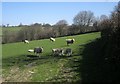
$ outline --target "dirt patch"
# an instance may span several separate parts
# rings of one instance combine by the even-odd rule
[[[0,76],[0,84],[2,83],[2,76]]]
[[[11,67],[11,68],[8,75],[7,76],[3,78],[3,82],[30,82],[31,77],[32,79],[32,74],[36,73],[33,71],[33,68],[29,68],[23,69],[25,70],[18,68],[20,67],[13,66],[15,67]]]

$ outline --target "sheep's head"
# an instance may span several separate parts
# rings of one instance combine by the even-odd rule
[[[57,49],[52,49],[52,51],[55,51]]]
[[[33,49],[29,49],[28,52],[34,52],[34,50]]]
[[[75,41],[75,39],[71,39],[73,40],[74,43]]]

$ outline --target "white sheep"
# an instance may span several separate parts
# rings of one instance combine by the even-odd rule
[[[22,40],[23,42],[28,44],[30,42],[27,40]]]
[[[51,37],[50,36],[50,41],[55,42],[55,39]]]
[[[28,52],[34,52],[34,50],[33,49],[29,49]]]

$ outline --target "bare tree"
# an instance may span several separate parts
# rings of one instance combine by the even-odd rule
[[[100,23],[100,18],[99,17],[95,17],[94,21],[93,26],[94,27],[96,31],[100,31],[99,25]]]
[[[108,16],[106,15],[102,15],[101,14],[100,19],[101,22],[108,19]]]
[[[56,24],[55,26],[58,30],[60,36],[65,35],[66,30],[67,26],[67,21],[65,20],[59,20]]]
[[[94,15],[93,12],[89,11],[81,11],[74,17],[73,21],[75,25],[86,26],[88,26],[93,23],[94,19]]]
[[[2,43],[4,44],[5,43],[9,43],[17,41],[16,40],[16,37],[17,33],[16,35],[17,32],[7,30],[3,30]]]
[[[9,24],[7,24],[7,27],[9,27]]]
[[[114,28],[119,27],[120,27],[120,1],[116,7],[115,5],[115,8],[111,15],[111,19],[113,23],[114,27]]]
[[[58,25],[67,25],[68,24],[66,20],[60,20],[55,24]]]
[[[7,43],[9,39],[9,31],[5,30],[6,31],[2,31],[3,35],[2,39],[2,43]]]
[[[17,26],[22,27],[24,25],[21,23]]]

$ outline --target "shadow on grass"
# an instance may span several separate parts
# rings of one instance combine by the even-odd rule
[[[26,65],[39,59],[39,57],[38,56],[28,55],[29,56],[25,55],[21,55],[19,56],[12,56],[8,58],[3,58],[2,61],[3,68],[6,67],[10,67],[16,65],[20,67],[23,67],[21,66]]]
[[[102,55],[104,52],[102,48],[103,46],[101,44],[100,40],[96,40],[84,46],[84,49],[82,55],[83,53],[82,58],[82,60],[79,69],[81,73],[81,78],[83,83],[100,83],[105,82],[104,77],[103,71],[104,59]]]
[[[85,45],[80,45],[78,56],[80,57],[76,58],[71,58],[65,66],[70,67],[72,68],[72,72],[76,72],[77,73],[75,77],[74,78],[78,79],[74,82],[81,83],[109,83],[114,82],[112,81],[117,79],[115,78],[114,77],[118,77],[114,75],[112,71],[113,71],[111,66],[107,61],[106,59],[105,61],[105,55],[104,57],[105,49],[103,48],[108,47],[104,44],[107,44],[101,40],[101,39],[97,39]],[[112,75],[113,77],[111,77]]]
[[[54,63],[58,61],[58,60],[63,58],[64,59],[68,58],[64,56],[51,56],[53,55],[45,56],[39,56],[41,57],[34,55],[21,55],[19,56],[11,56],[8,58],[3,58],[2,60],[2,64],[3,68],[5,68],[17,65],[18,66],[24,68],[22,67],[29,65],[27,66],[31,65],[29,66],[35,66],[43,64],[49,62],[47,63],[51,62]]]
[[[114,64],[116,63],[112,61],[112,62],[108,60],[110,59],[106,59],[106,49],[109,49],[106,47],[108,47],[107,43],[101,39],[98,39],[94,41],[90,43],[89,42],[86,46],[85,44],[84,47],[83,52],[80,47],[80,53],[79,53],[82,57],[82,59],[79,59],[78,63],[79,62],[78,66],[74,66],[77,67],[75,71],[78,73],[79,73],[79,77],[82,79],[77,81],[81,81],[83,83],[120,83],[120,79],[119,81],[120,75],[120,69],[117,65],[119,64]],[[75,63],[76,62],[72,63],[75,64]]]

